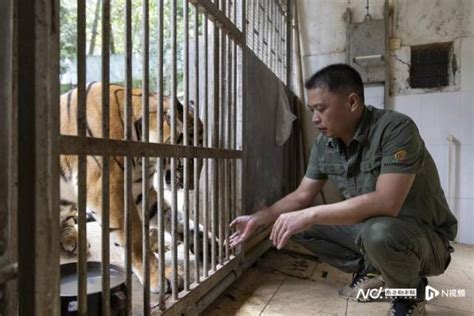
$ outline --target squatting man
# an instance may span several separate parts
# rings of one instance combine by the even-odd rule
[[[312,121],[320,132],[314,143],[306,173],[298,188],[272,205],[253,214],[236,218],[230,225],[236,230],[229,240],[232,248],[249,239],[259,227],[273,224],[270,238],[279,250],[291,238],[311,251],[320,259],[346,272],[354,273],[352,282],[339,290],[341,297],[361,301],[359,290],[386,288],[416,289],[416,297],[394,297],[388,315],[426,315],[424,294],[428,276],[441,275],[449,264],[453,249],[450,244],[457,234],[457,221],[449,208],[441,186],[436,166],[421,137],[416,125],[408,116],[389,110],[381,110],[364,104],[364,85],[360,75],[354,68],[344,64],[334,64],[319,70],[305,84],[308,94],[308,107],[312,114]],[[343,201],[331,204],[312,206],[313,201],[329,178],[344,197]]]

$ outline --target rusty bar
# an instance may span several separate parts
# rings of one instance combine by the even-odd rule
[[[109,188],[110,180],[110,170],[109,157],[102,157],[102,221],[101,225],[102,231],[101,239],[102,245],[102,273],[102,315],[106,316],[110,316],[110,270],[109,266],[110,262],[110,202],[109,198],[110,192]],[[110,0],[104,0],[102,3],[102,88],[102,136],[105,140],[109,138],[110,116],[110,100],[109,96],[110,68]]]
[[[83,154],[78,156],[78,226],[79,240],[78,263],[78,273],[79,277],[78,284],[78,315],[87,315],[87,247],[87,231],[86,227],[87,223],[86,216],[87,198],[86,194],[87,190],[86,184],[87,174],[87,157]],[[77,5],[78,14],[77,19],[77,58],[78,62],[77,67],[78,82],[77,91],[78,105],[77,128],[79,137],[86,137],[87,115],[86,110],[86,26],[86,5],[85,1],[79,1]]]
[[[163,181],[163,158],[157,158],[156,182],[157,198],[157,217],[158,239],[158,251],[159,255],[158,264],[158,288],[159,290],[158,307],[161,311],[165,309],[165,255],[164,232],[164,211],[163,190],[164,186]],[[163,123],[164,111],[163,106],[164,100],[163,96],[164,78],[164,73],[163,64],[164,59],[163,52],[164,44],[163,37],[164,5],[163,0],[158,0],[158,8],[157,6],[158,19],[157,34],[158,32],[157,65],[157,94],[158,98],[157,107],[157,131],[158,143],[163,143]]]
[[[177,0],[171,0],[171,55],[172,59],[171,76],[171,93],[170,97],[171,107],[171,136],[170,140],[172,145],[176,145],[176,109],[177,87],[177,10]],[[172,280],[172,298],[177,301],[178,297],[178,284],[177,239],[177,189],[176,185],[177,177],[176,171],[177,165],[177,158],[171,158],[171,179],[172,201],[171,209],[172,211],[171,225],[172,235],[172,269],[173,273]]]
[[[124,212],[125,248],[125,257],[126,279],[127,290],[126,305],[127,314],[131,314],[132,302],[132,229],[132,207],[135,211],[135,205],[131,202],[135,200],[131,198],[132,182],[132,156],[124,156]],[[126,140],[132,140],[132,52],[132,4],[131,0],[126,0],[125,17],[125,44],[126,48],[125,55],[125,82],[124,135]]]
[[[199,13],[198,8],[196,5],[194,8],[194,52],[195,56],[194,60],[195,86],[196,86],[195,93],[195,100],[194,117],[193,128],[194,140],[193,138],[194,147],[203,146],[199,144],[199,128],[200,98],[199,90],[200,86],[199,52]],[[200,211],[199,198],[200,194],[199,179],[199,165],[201,162],[199,158],[194,158],[194,206],[194,248],[194,258],[195,280],[196,284],[200,282],[200,271],[199,267],[200,257],[199,259],[200,248],[198,235],[199,229],[199,217]]]
[[[207,279],[209,270],[208,266],[209,260],[208,255],[209,251],[208,246],[208,235],[209,227],[208,229],[209,199],[209,159],[205,158],[203,162],[204,185],[203,196],[204,209],[203,216],[203,230],[205,235],[203,239],[203,277]],[[209,70],[208,67],[208,60],[209,56],[208,52],[209,48],[208,43],[208,27],[209,21],[206,12],[204,18],[204,64],[204,80],[203,84],[204,90],[204,98],[203,121],[203,147],[209,147],[208,108],[209,108],[208,77]]]
[[[148,157],[142,157],[142,223],[142,249],[144,273],[143,288],[143,315],[150,315],[150,251],[149,228],[150,222],[149,213],[149,161]],[[142,4],[142,48],[143,52],[142,61],[142,125],[142,142],[149,142],[149,90],[149,18],[149,0],[144,0]]]
[[[184,129],[184,145],[189,145],[189,124],[188,120],[189,106],[189,5],[187,0],[183,0],[184,30],[184,53],[183,78],[184,100],[183,131]],[[184,213],[184,229],[183,233],[184,241],[184,289],[189,292],[190,286],[190,276],[189,253],[189,175],[190,170],[189,158],[184,158],[184,193],[183,209]]]

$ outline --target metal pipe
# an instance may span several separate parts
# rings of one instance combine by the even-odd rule
[[[109,266],[110,262],[110,199],[110,165],[109,156],[102,156],[102,222],[101,224],[102,228],[102,272],[102,315],[106,316],[110,316],[110,270]],[[109,138],[110,117],[110,97],[109,99],[110,66],[110,0],[104,0],[102,4],[102,93],[102,136],[105,140]]]

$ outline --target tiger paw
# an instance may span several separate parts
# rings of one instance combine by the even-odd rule
[[[73,226],[66,226],[61,229],[60,243],[64,251],[68,253],[77,255],[78,254],[79,246],[79,235],[75,227]],[[90,250],[90,244],[91,243],[87,242],[88,247],[86,248]]]

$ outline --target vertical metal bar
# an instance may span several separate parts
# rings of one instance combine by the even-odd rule
[[[212,130],[212,147],[218,147],[219,105],[219,74],[220,76],[219,57],[220,53],[219,46],[219,29],[214,22],[213,35],[213,99],[214,97],[213,104],[212,117],[213,119],[211,124]],[[218,180],[217,159],[213,158],[211,160],[211,177],[212,195],[211,206],[212,210],[211,221],[212,238],[211,257],[211,262],[212,270],[216,271],[216,246],[215,244],[217,229],[216,225],[218,208],[218,197],[217,192]]]
[[[109,229],[110,223],[110,192],[109,188],[110,180],[110,172],[109,157],[102,157],[102,235],[102,315],[106,316],[110,316],[110,271],[109,267],[110,259],[110,233]],[[109,97],[110,65],[110,0],[104,0],[102,4],[102,138],[109,139],[110,111]]]
[[[262,23],[263,17],[263,11],[261,2],[264,0],[256,0],[257,10],[258,14],[257,15],[258,19],[257,28],[258,32],[257,34],[258,52],[257,54],[260,59],[260,60],[264,61],[263,54],[263,27]]]
[[[143,286],[144,290],[143,297],[143,315],[150,315],[150,271],[149,220],[149,200],[148,196],[149,190],[149,161],[148,157],[142,157],[142,197],[142,248],[144,272],[144,279]],[[143,23],[142,44],[143,55],[142,64],[142,72],[143,76],[142,81],[143,90],[142,97],[142,141],[147,142],[149,141],[149,71],[148,73],[149,65],[149,0],[143,0],[142,13],[143,15],[142,19]]]
[[[159,260],[158,264],[159,284],[159,310],[165,310],[165,261],[164,228],[164,224],[163,177],[163,158],[159,157],[157,160],[157,210],[158,244]],[[164,85],[163,78],[164,73],[163,64],[163,27],[164,15],[163,17],[164,7],[163,0],[158,0],[158,32],[158,63],[157,68],[158,98],[157,121],[157,134],[159,143],[163,143],[163,126],[164,112],[163,105],[164,101],[163,94],[163,89]]]
[[[87,172],[87,157],[84,155],[79,155],[78,170],[78,213],[79,247],[79,258],[78,273],[79,277],[78,288],[78,294],[79,315],[87,315],[87,282],[86,278],[87,270],[87,235],[86,224],[87,226],[86,216],[87,190],[86,186]],[[86,111],[86,57],[86,3],[82,1],[78,1],[78,18],[77,25],[78,31],[77,42],[78,76],[77,80],[78,84],[77,92],[78,104],[78,111],[77,124],[79,137],[86,137],[87,114]]]
[[[232,82],[233,84],[232,89],[233,87],[232,96],[233,94],[232,111],[232,126],[231,128],[232,132],[231,149],[237,149],[236,145],[237,125],[237,104],[238,100],[237,93],[237,71],[238,73],[237,65],[238,53],[237,45],[234,41],[233,50],[233,78]],[[232,197],[231,211],[231,219],[233,220],[236,216],[236,186],[237,182],[235,168],[235,162],[236,162],[233,158],[231,161]],[[234,13],[233,11],[235,21],[237,21],[237,3],[234,6]],[[251,31],[255,32],[255,28]],[[254,0],[255,4],[257,2]]]
[[[241,58],[241,66],[240,76],[241,84],[241,89],[240,94],[244,97],[241,97],[240,111],[241,123],[241,131],[240,133],[242,140],[246,140],[245,130],[246,132],[246,100],[245,96],[247,92],[246,68],[247,66],[247,51],[245,48],[245,44],[240,48]],[[245,205],[245,183],[244,170],[246,169],[247,161],[246,155],[247,151],[247,142],[241,141],[242,145],[242,149],[244,153],[242,160],[239,176],[241,180],[241,185],[240,190],[241,196],[240,203],[240,207],[238,207],[238,214],[236,215],[241,215],[242,211],[242,206]],[[241,6],[244,8],[246,7],[246,0],[242,0]],[[244,22],[245,18],[245,10],[242,10],[242,16],[241,18]],[[242,32],[246,33],[247,31],[246,27],[244,24],[243,27]]]
[[[231,148],[231,119],[232,97],[232,54],[233,42],[227,35],[227,59],[226,63],[227,69],[226,73],[227,81],[227,98],[225,115],[226,117],[225,123],[226,127],[225,140],[226,148],[229,149]],[[225,185],[224,200],[225,204],[224,213],[225,258],[225,259],[229,260],[230,253],[229,242],[229,223],[230,201],[230,182],[231,180],[229,166],[229,160],[227,158],[224,162]],[[227,14],[230,18],[231,14],[231,5],[230,0],[227,5]]]
[[[269,26],[269,30],[270,50],[270,68],[276,75],[275,64],[275,13],[275,5],[274,0],[270,0],[269,2],[270,6],[269,11],[270,9],[269,15],[270,19]]]
[[[125,217],[124,221],[125,237],[125,256],[126,278],[127,291],[126,308],[128,314],[131,313],[132,295],[132,238],[132,207],[134,207],[134,201],[131,197],[132,183],[132,161],[133,157],[125,156],[124,183],[124,209]],[[131,0],[126,0],[125,17],[125,43],[126,47],[125,64],[125,111],[124,115],[125,119],[124,134],[126,140],[132,140],[132,53],[132,4]]]
[[[194,51],[195,55],[194,62],[195,84],[196,88],[195,91],[194,126],[194,138],[193,142],[195,147],[199,146],[199,129],[200,97],[199,89],[200,83],[199,76],[200,78],[199,59],[199,11],[197,6],[194,7]],[[200,278],[199,263],[200,259],[198,254],[200,253],[199,248],[200,248],[198,235],[199,229],[199,216],[200,212],[199,201],[200,192],[199,183],[199,167],[200,159],[194,158],[194,231],[194,254],[195,282],[200,283]]]
[[[184,143],[185,146],[189,145],[188,115],[189,109],[188,110],[189,100],[189,9],[188,0],[183,0],[184,30],[184,61],[183,78],[184,100],[184,113],[183,117]],[[184,287],[187,292],[189,290],[190,282],[189,249],[189,194],[189,178],[188,176],[190,171],[189,158],[184,158],[184,201],[183,205],[184,211],[184,246],[185,250],[184,255]]]
[[[286,13],[287,11],[286,18],[286,34],[285,39],[286,49],[285,60],[286,68],[284,66],[284,70],[286,69],[285,78],[286,76],[286,83],[289,89],[293,91],[292,77],[293,67],[293,50],[292,52],[293,44],[293,25],[292,27],[293,21],[293,0],[287,0]]]
[[[2,84],[0,87],[0,99],[2,103],[0,107],[0,148],[2,148],[2,154],[0,158],[0,264],[1,269],[17,261],[17,254],[15,242],[17,209],[13,200],[15,179],[13,173],[17,169],[18,159],[14,159],[14,154],[13,143],[16,142],[13,119],[13,115],[16,111],[13,106],[13,92],[14,82],[13,65],[14,61],[13,54],[14,50],[13,46],[14,40],[13,28],[14,22],[14,5],[13,1],[9,0],[0,2],[0,11],[3,15],[0,21],[0,37],[3,41],[0,51],[0,81]],[[17,312],[18,293],[14,288],[16,281],[0,283],[0,314],[9,315]]]
[[[18,233],[18,311],[18,315],[59,315],[59,246],[57,242],[59,238],[58,214],[59,200],[59,162],[58,157],[59,105],[59,64],[59,37],[58,16],[59,6],[58,2],[28,1],[21,0],[15,2],[15,21],[13,42],[15,46],[13,75],[8,80],[13,79],[13,88],[15,93],[13,100],[13,110],[17,111],[10,119],[17,120],[12,125],[17,125],[17,142],[11,146],[18,149],[18,159],[17,170],[11,172],[18,175],[17,190],[12,186],[13,190],[18,192],[17,196],[18,214],[8,214],[16,217]],[[2,51],[12,49],[7,46],[6,39],[2,36]],[[2,19],[8,18],[8,14],[2,10]],[[5,88],[12,86],[4,82]],[[1,108],[6,105],[3,98]],[[50,63],[43,62],[51,57]],[[7,23],[13,22],[10,18]]]
[[[170,98],[171,114],[171,144],[176,144],[176,106],[177,84],[177,69],[176,65],[177,61],[177,20],[177,0],[172,0],[171,13],[171,53],[172,57],[171,80],[171,94]],[[171,178],[172,200],[172,217],[171,221],[172,231],[172,267],[173,271],[172,284],[172,296],[175,301],[178,297],[178,278],[177,255],[177,199],[176,176],[176,158],[172,157],[171,160]]]
[[[258,37],[256,36],[257,32],[257,28],[255,27],[259,25],[256,22],[258,21],[258,0],[251,0],[252,2],[252,6],[251,4],[252,10],[252,26],[251,30],[252,34],[252,49],[255,53],[257,52],[258,42]],[[237,17],[234,12],[234,16],[235,23],[237,23]],[[234,7],[235,8],[237,8],[237,4],[235,4]],[[234,9],[235,13],[237,11]],[[257,38],[257,43],[256,41]]]
[[[221,69],[220,74],[221,77],[219,82],[220,84],[219,112],[218,118],[219,122],[217,131],[218,135],[218,148],[224,148],[225,134],[225,126],[224,122],[226,98],[226,86],[225,82],[226,76],[226,47],[227,49],[225,32],[220,29],[220,35],[221,51],[219,60]],[[224,175],[223,160],[219,158],[218,163],[218,220],[219,242],[219,262],[222,266],[224,253],[223,251],[224,239],[223,222],[224,214]],[[220,0],[219,4],[222,11],[225,11],[226,4],[226,0]]]
[[[208,265],[209,260],[208,255],[209,251],[208,246],[208,235],[209,229],[208,225],[209,203],[209,164],[210,160],[206,158],[203,162],[204,164],[203,168],[204,178],[203,206],[204,210],[203,217],[203,229],[204,233],[203,244],[203,277],[207,279],[209,270]],[[209,106],[208,85],[208,60],[209,56],[208,52],[209,48],[208,43],[208,25],[209,23],[207,13],[205,13],[204,18],[204,83],[203,81],[204,94],[203,127],[203,143],[204,147],[209,147],[209,129],[208,110]]]

